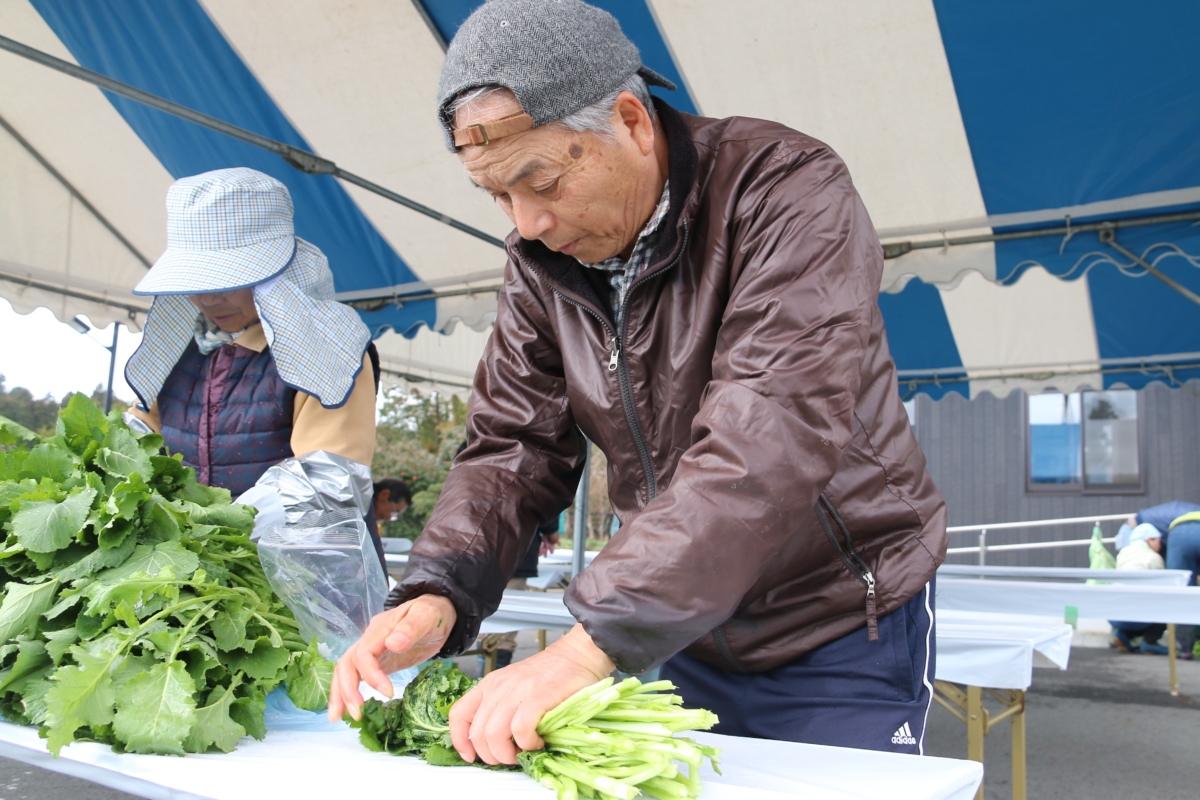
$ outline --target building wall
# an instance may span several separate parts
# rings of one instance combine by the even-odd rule
[[[1176,389],[1156,381],[1141,391],[1146,480],[1146,493],[1135,495],[1047,495],[1026,492],[1024,409],[1026,395],[1018,390],[1001,399],[986,393],[970,401],[955,393],[935,402],[925,395],[917,396],[915,424],[917,435],[928,461],[929,469],[947,501],[950,526],[1127,513],[1172,499],[1200,502],[1200,381],[1192,381]],[[1077,547],[987,554],[988,565],[1088,566],[1087,547]],[[988,545],[1086,538],[1091,534],[1090,524],[1026,530],[988,532]],[[951,534],[950,547],[978,545],[977,532]],[[978,563],[975,553],[949,557],[949,563]],[[1121,523],[1114,521],[1101,524],[1106,536],[1114,536]]]

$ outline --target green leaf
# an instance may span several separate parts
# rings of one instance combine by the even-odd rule
[[[147,434],[135,435],[139,445],[146,454],[152,458],[158,456],[164,445],[164,438],[159,434],[149,433]]]
[[[215,638],[216,646],[223,651],[231,651],[244,646],[246,639],[246,624],[251,618],[253,610],[231,602],[224,605],[225,613],[216,615],[209,624]]]
[[[132,679],[145,672],[160,661],[154,655],[143,653],[139,655],[127,655],[113,673],[113,685],[115,690],[120,691],[122,687]]]
[[[424,759],[430,764],[434,766],[470,766],[454,749],[438,744],[434,744],[429,746],[423,755]]]
[[[66,547],[80,531],[87,519],[91,504],[97,494],[90,488],[71,495],[61,502],[50,500],[22,500],[20,509],[12,519],[12,529],[18,540],[28,551],[39,553],[51,553]]]
[[[57,594],[60,585],[57,580],[45,583],[30,585],[14,582],[7,583],[5,596],[0,608],[0,642],[7,642],[23,632],[36,634],[39,617],[50,608]]]
[[[287,670],[285,679],[289,697],[298,708],[309,710],[320,710],[328,706],[332,678],[335,665],[320,655],[314,638],[307,651],[293,652]]]
[[[153,475],[153,468],[149,456],[142,449],[129,431],[121,426],[112,426],[108,431],[104,444],[95,458],[95,464],[109,474],[127,477],[136,473],[141,476]]]
[[[266,704],[265,695],[261,688],[251,683],[242,683],[236,690],[237,698],[230,709],[230,717],[245,729],[248,734],[261,741],[267,734],[264,718]]]
[[[115,610],[119,604],[125,603],[132,609],[137,609],[140,616],[147,616],[162,607],[163,603],[178,598],[179,590],[170,567],[165,567],[154,576],[139,572],[116,582],[97,580],[86,587],[84,594],[90,600],[85,613],[90,616],[105,615]]]
[[[53,675],[54,685],[46,695],[47,708],[46,721],[48,730],[47,748],[57,756],[62,747],[72,742],[79,727],[107,724],[113,720],[116,695],[111,674],[123,655],[126,637],[116,634],[110,634],[83,645],[75,645],[69,651],[78,666],[60,667]]]
[[[63,655],[74,645],[79,641],[79,632],[74,626],[56,631],[48,631],[43,634],[47,641],[45,649],[56,667],[61,663]]]
[[[213,747],[227,753],[235,749],[241,738],[247,735],[246,729],[231,718],[231,712],[234,706],[237,682],[235,681],[227,688],[217,686],[208,696],[208,705],[196,711],[196,722],[183,745],[184,749],[189,752],[202,753]]]
[[[58,601],[49,609],[43,613],[43,617],[47,620],[53,620],[80,602],[83,598],[82,594],[66,594],[64,591],[64,596],[60,597]]]
[[[193,641],[190,646],[181,652],[180,656],[186,664],[189,673],[197,686],[204,686],[208,681],[208,673],[221,666],[214,649],[208,646],[201,640]]]
[[[255,515],[257,511],[254,507],[240,504],[233,504],[229,505],[213,505],[203,509],[201,513],[201,518],[195,521],[205,524],[220,526],[234,529],[240,533],[249,534],[253,529]]]
[[[75,466],[75,460],[69,452],[55,445],[44,443],[33,448],[24,461],[22,469],[22,475],[37,480],[48,478],[60,482],[65,480],[73,473]]]
[[[138,545],[128,559],[118,567],[107,570],[96,576],[96,581],[105,584],[117,584],[138,573],[143,573],[151,577],[157,577],[164,568],[171,568],[173,577],[183,579],[190,577],[199,566],[199,557],[175,540],[154,545]]]
[[[127,682],[116,693],[117,710],[113,722],[113,730],[129,752],[183,755],[183,743],[197,719],[196,707],[193,695],[196,689],[195,685],[181,661],[159,662]]]
[[[187,469],[176,493],[177,498],[201,507],[206,507],[216,501],[212,488],[199,484],[192,469]]]
[[[18,656],[12,668],[0,683],[0,693],[6,691],[8,687],[21,678],[51,662],[51,658],[48,654],[46,645],[36,640],[20,641]]]
[[[65,408],[60,412],[56,429],[74,451],[88,458],[86,451],[91,444],[103,442],[109,425],[102,412],[91,399],[80,393],[74,393],[70,398]]]
[[[128,520],[140,519],[141,504],[150,497],[151,490],[139,474],[135,473],[126,480],[116,485],[103,507],[106,512],[117,518]]]
[[[115,518],[109,520],[99,532],[96,541],[101,549],[118,549],[129,539],[135,528],[134,522],[130,520]]]
[[[23,554],[35,564],[39,573],[43,573],[50,569],[56,558],[56,552],[42,553],[38,553],[27,550]]]
[[[45,722],[48,711],[47,695],[54,685],[50,677],[54,669],[53,666],[47,665],[13,682],[8,688],[9,692],[20,695],[24,714],[29,724],[41,725]]]
[[[79,632],[82,639],[87,640],[91,639],[104,631],[109,621],[106,615],[91,616],[85,613],[81,613],[77,616],[76,623],[76,627]]]
[[[93,575],[102,570],[122,566],[133,553],[136,545],[136,539],[128,536],[119,546],[109,549],[96,549],[78,561],[54,571],[58,580],[65,583]]]
[[[0,445],[11,445],[23,441],[35,441],[40,438],[37,434],[14,421],[0,415]]]
[[[185,481],[187,473],[192,471],[194,480],[194,472],[182,464],[182,454],[177,454],[173,456],[150,455],[153,470],[154,482],[162,485],[171,486],[182,485]]]
[[[0,484],[0,507],[9,510],[14,510],[14,503],[24,495],[29,494],[38,490],[38,486],[37,482],[31,479],[25,479],[18,482],[12,482]]]
[[[145,531],[143,538],[147,540],[156,540],[162,542],[175,541],[181,538],[181,529],[180,522],[171,506],[161,496],[153,496],[142,507],[142,520]]]
[[[221,655],[221,660],[233,671],[244,671],[249,678],[267,681],[278,681],[281,677],[280,673],[287,666],[290,654],[286,648],[272,647],[268,637],[262,637],[250,641],[254,643],[253,651],[237,650]]]

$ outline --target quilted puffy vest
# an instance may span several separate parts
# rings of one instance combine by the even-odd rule
[[[192,341],[172,371],[157,399],[164,442],[172,453],[182,452],[184,463],[195,468],[199,482],[228,489],[234,498],[250,488],[269,467],[293,455],[291,440],[295,391],[283,383],[268,349],[258,352],[235,345],[224,345],[205,357]]]

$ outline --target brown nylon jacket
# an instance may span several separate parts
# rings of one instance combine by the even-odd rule
[[[670,154],[670,211],[651,263],[629,290],[623,328],[615,331],[606,275],[512,233],[494,330],[476,374],[469,411],[468,448],[458,457],[390,605],[430,592],[451,598],[459,616],[443,654],[462,652],[494,609],[535,528],[570,504],[582,467],[582,431],[607,455],[610,499],[622,528],[567,591],[566,604],[601,649],[625,672],[640,673],[682,651],[728,670],[758,672],[774,668],[897,609],[929,582],[946,551],[946,511],[903,410],[877,299],[883,251],[843,162],[827,145],[781,125],[747,118],[709,119],[681,114],[658,104]]]

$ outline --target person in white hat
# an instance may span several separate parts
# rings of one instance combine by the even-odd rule
[[[238,500],[260,507],[255,534],[272,525],[295,524],[326,511],[356,507],[371,528],[382,560],[371,504],[378,358],[365,325],[354,310],[335,301],[332,275],[322,251],[294,234],[292,201],[286,187],[274,178],[245,167],[212,171],[176,181],[167,193],[168,248],[133,293],[154,296],[141,343],[126,366],[126,379],[140,400],[131,420],[163,436],[166,447],[196,469],[201,483],[228,489]]]

